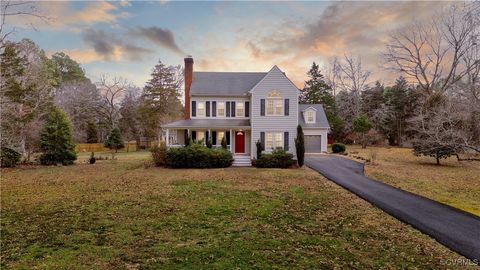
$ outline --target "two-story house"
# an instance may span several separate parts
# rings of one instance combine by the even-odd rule
[[[266,153],[280,146],[295,155],[295,139],[297,135],[297,128],[299,124],[303,127],[305,136],[305,147],[307,153],[327,152],[327,135],[329,127],[322,104],[299,104],[299,90],[276,65],[268,72],[193,72],[193,58],[189,57],[185,59],[185,119],[170,123],[163,126],[166,131],[167,147],[183,146],[188,136],[194,140],[211,140],[214,147],[220,147],[222,139],[225,137],[229,150],[234,154],[234,165],[245,166],[251,165],[251,161],[256,155],[256,142],[260,140]]]

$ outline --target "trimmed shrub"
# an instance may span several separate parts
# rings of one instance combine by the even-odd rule
[[[335,143],[333,144],[332,145],[332,152],[335,153],[344,153],[346,150],[346,146],[344,144],[340,143]]]
[[[221,146],[223,149],[227,149],[227,146],[226,135],[224,136],[223,137],[221,141]]]
[[[297,138],[295,138],[296,152],[298,165],[301,167],[303,166],[304,162],[305,153],[304,136],[303,130],[301,126],[299,124],[297,127]]]
[[[193,142],[190,136],[188,135],[186,135],[185,140],[185,147],[186,147],[190,146]]]
[[[256,157],[258,160],[261,156],[263,148],[263,146],[260,140],[259,139],[256,143]]]
[[[13,167],[17,165],[20,161],[21,157],[21,154],[13,149],[5,147],[1,147],[1,151],[0,155],[1,161],[1,167]]]
[[[94,164],[96,161],[96,159],[94,155],[94,152],[91,152],[91,155],[89,161],[90,164]]]
[[[218,149],[211,149],[201,145],[196,144],[192,144],[191,146],[180,148],[171,148],[167,150],[166,157],[166,164],[171,167],[176,168],[222,168],[231,166],[233,161],[233,157],[231,153],[223,148]]]
[[[166,164],[166,160],[167,150],[166,144],[163,140],[162,142],[161,140],[160,145],[155,145],[151,150],[152,159],[155,166],[163,166]]]
[[[206,142],[206,147],[208,148],[212,148],[213,147],[211,139],[209,138]]]
[[[269,153],[263,153],[259,159],[257,159],[254,165],[257,167],[262,168],[288,168],[295,164],[295,160],[293,160],[293,154],[289,153],[282,149],[276,149]]]

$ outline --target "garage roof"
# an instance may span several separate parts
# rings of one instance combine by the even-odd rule
[[[299,124],[304,128],[330,128],[324,109],[322,104],[300,104],[298,105],[299,111]],[[316,110],[316,122],[314,123],[308,123],[308,125],[305,121],[303,112],[309,108],[310,107],[311,107]]]

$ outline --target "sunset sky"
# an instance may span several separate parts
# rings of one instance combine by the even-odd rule
[[[382,56],[389,33],[404,27],[415,19],[427,18],[444,7],[446,3],[432,2],[185,2],[163,1],[120,1],[116,2],[38,2],[38,9],[52,19],[47,23],[25,17],[12,18],[7,24],[18,29],[11,39],[31,38],[49,54],[63,51],[82,64],[90,78],[94,81],[102,74],[122,76],[141,86],[148,80],[150,71],[159,59],[170,65],[183,64],[183,58],[187,55],[192,55],[195,61],[194,70],[209,71],[267,71],[274,65],[278,65],[301,88],[312,60],[325,66],[333,56],[342,56],[346,53],[361,57],[363,63],[373,72],[371,81],[378,79],[388,83],[397,75],[386,72],[382,67],[383,63]],[[35,25],[36,30],[26,26],[27,22]]]

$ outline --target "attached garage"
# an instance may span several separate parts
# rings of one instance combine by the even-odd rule
[[[304,135],[305,148],[305,152],[308,153],[318,153],[322,152],[321,141],[321,135],[306,135],[305,137]]]
[[[304,137],[305,153],[318,153],[327,152],[327,143],[328,133],[330,128],[322,105],[320,104],[299,104],[299,124],[303,127]]]

